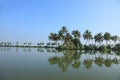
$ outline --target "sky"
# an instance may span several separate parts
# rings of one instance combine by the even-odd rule
[[[86,29],[88,29],[93,32],[92,33],[93,35],[98,33],[100,32],[104,33],[105,32],[109,32],[113,35],[115,35],[115,34],[120,36],[120,0],[0,0],[0,42],[4,41],[15,42],[17,41],[21,43],[26,42],[31,42],[34,44],[38,43],[39,42],[47,42],[48,40],[48,35],[52,32],[58,32],[61,28],[62,26],[66,26],[70,32],[73,30],[78,30],[83,34]]]

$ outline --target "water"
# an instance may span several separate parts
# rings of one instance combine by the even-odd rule
[[[110,53],[112,54],[107,53],[93,52],[91,54],[91,52],[77,51],[63,51],[59,52],[53,49],[49,49],[25,48],[15,48],[1,47],[0,50],[0,80],[120,80],[120,56],[116,54],[113,52]]]

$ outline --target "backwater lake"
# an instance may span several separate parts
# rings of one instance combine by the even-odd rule
[[[96,52],[92,51],[93,52],[87,51],[89,52],[84,51],[74,50],[68,50],[60,51],[60,52],[54,49],[50,48],[44,49],[46,48],[26,48],[4,47],[0,47],[0,80],[120,80],[120,55],[116,53],[111,51],[112,52],[101,53],[97,51]]]

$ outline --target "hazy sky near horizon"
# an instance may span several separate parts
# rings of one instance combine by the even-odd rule
[[[87,29],[91,30],[93,34],[95,34],[99,32],[109,32],[112,34],[116,34],[120,36],[120,0],[0,0],[0,42],[3,41],[8,41],[13,42],[17,41],[22,42],[33,42],[31,43],[39,42],[43,41],[44,42],[48,41],[48,36],[50,32],[56,32],[60,30],[62,26],[67,26],[68,30],[70,31],[75,30],[79,30],[83,35],[83,32]]]

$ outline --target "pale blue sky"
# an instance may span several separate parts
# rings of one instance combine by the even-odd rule
[[[70,30],[69,31],[78,29],[83,35],[83,32],[87,29],[91,30],[93,33],[94,34],[98,33],[99,32],[109,32],[113,34],[116,34],[120,36],[120,0],[0,0],[0,42],[3,41],[8,41],[13,42],[17,41],[21,42],[21,43],[26,41],[30,42],[35,43],[43,41],[44,42],[48,41],[48,36],[50,32],[57,32],[63,26],[68,26],[66,27]]]

